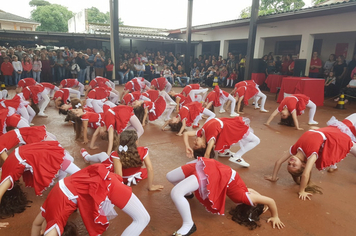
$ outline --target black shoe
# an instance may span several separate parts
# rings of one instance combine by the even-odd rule
[[[188,233],[184,235],[182,235],[176,232],[173,233],[172,236],[189,236],[193,234],[197,229],[195,223],[194,223],[192,227]]]
[[[187,199],[191,199],[194,198],[194,193],[189,194],[191,195],[187,195],[183,196]]]

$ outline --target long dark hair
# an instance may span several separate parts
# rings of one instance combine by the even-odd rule
[[[169,123],[169,125],[171,129],[171,131],[175,132],[179,132],[182,127],[183,123],[182,125],[182,121],[180,121],[176,123]]]
[[[309,179],[307,185],[305,189],[306,192],[315,193],[323,194],[322,189],[320,186],[310,183],[311,175],[311,173],[310,172]],[[299,172],[289,172],[291,175],[296,184],[300,185],[301,177],[303,173],[305,168],[303,167],[302,167],[297,171]]]
[[[143,124],[143,120],[145,112],[144,106],[143,102],[142,105],[136,107],[135,106],[133,110],[134,112],[134,113],[141,123],[142,124]]]
[[[119,152],[120,160],[122,164],[122,168],[125,169],[134,167],[138,167],[142,166],[142,162],[139,154],[137,148],[136,142],[138,138],[137,133],[135,130],[124,130],[120,135],[120,146],[124,146],[123,147],[127,146],[128,150]]]
[[[35,111],[36,115],[38,114],[40,110],[39,109],[38,105],[33,102],[32,98],[30,98],[31,104],[32,105],[30,105],[33,110]]]
[[[8,218],[9,217],[13,217],[15,213],[22,213],[27,207],[31,207],[27,204],[31,202],[27,198],[26,193],[23,192],[20,186],[20,185],[19,181],[16,181],[12,189],[5,192],[2,198],[0,205],[0,219]]]
[[[68,111],[66,118],[65,117],[65,122],[73,121],[73,125],[74,131],[76,135],[75,140],[81,138],[82,130],[82,123],[81,117],[77,117],[72,111]]]
[[[233,208],[228,213],[232,216],[232,220],[236,222],[241,225],[246,226],[248,229],[253,230],[260,226],[259,219],[260,221],[260,216],[263,212],[264,206],[263,204],[257,204],[257,206],[251,206],[244,204],[240,204]]]
[[[63,236],[77,236],[78,234],[77,226],[73,223],[74,222],[69,221],[64,228],[62,235]]]
[[[193,155],[196,160],[199,157],[204,157],[206,151],[206,147],[204,148],[193,149]],[[211,159],[215,158],[215,153],[213,149],[210,153],[210,154],[209,158]]]

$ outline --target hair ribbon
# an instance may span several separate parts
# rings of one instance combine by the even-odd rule
[[[123,146],[119,145],[119,149],[118,147],[119,152],[127,152],[128,150],[128,149],[127,145]]]

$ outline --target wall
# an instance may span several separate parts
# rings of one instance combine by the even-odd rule
[[[68,20],[68,32],[73,33],[88,33],[88,25],[86,11],[84,8],[83,10],[74,15],[71,19]]]

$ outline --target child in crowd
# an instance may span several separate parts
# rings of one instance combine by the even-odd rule
[[[23,70],[22,65],[20,61],[18,61],[18,57],[14,55],[12,58],[12,64],[14,69],[15,79],[15,85],[17,85],[21,78],[21,75]]]
[[[112,77],[114,64],[111,59],[112,58],[108,58],[108,62],[105,68],[106,68],[106,75],[107,79],[110,79],[108,80],[112,81]]]
[[[238,80],[237,79],[237,73],[236,69],[233,69],[232,73],[230,75],[227,79],[226,87],[233,87],[234,81]]]
[[[9,57],[4,57],[4,60],[2,64],[1,65],[1,72],[2,74],[5,78],[5,85],[8,86],[13,86],[14,84],[12,76],[13,74],[14,69],[12,63],[10,61]]]
[[[36,82],[40,83],[41,81],[40,77],[42,69],[42,64],[37,55],[34,55],[33,58],[33,62],[32,67],[33,77]]]
[[[328,97],[336,96],[338,92],[338,90],[336,86],[336,78],[333,71],[330,71],[325,81],[325,96]]]
[[[173,84],[173,76],[172,72],[166,64],[164,67],[164,69],[162,75],[163,77],[167,79],[170,84]]]

